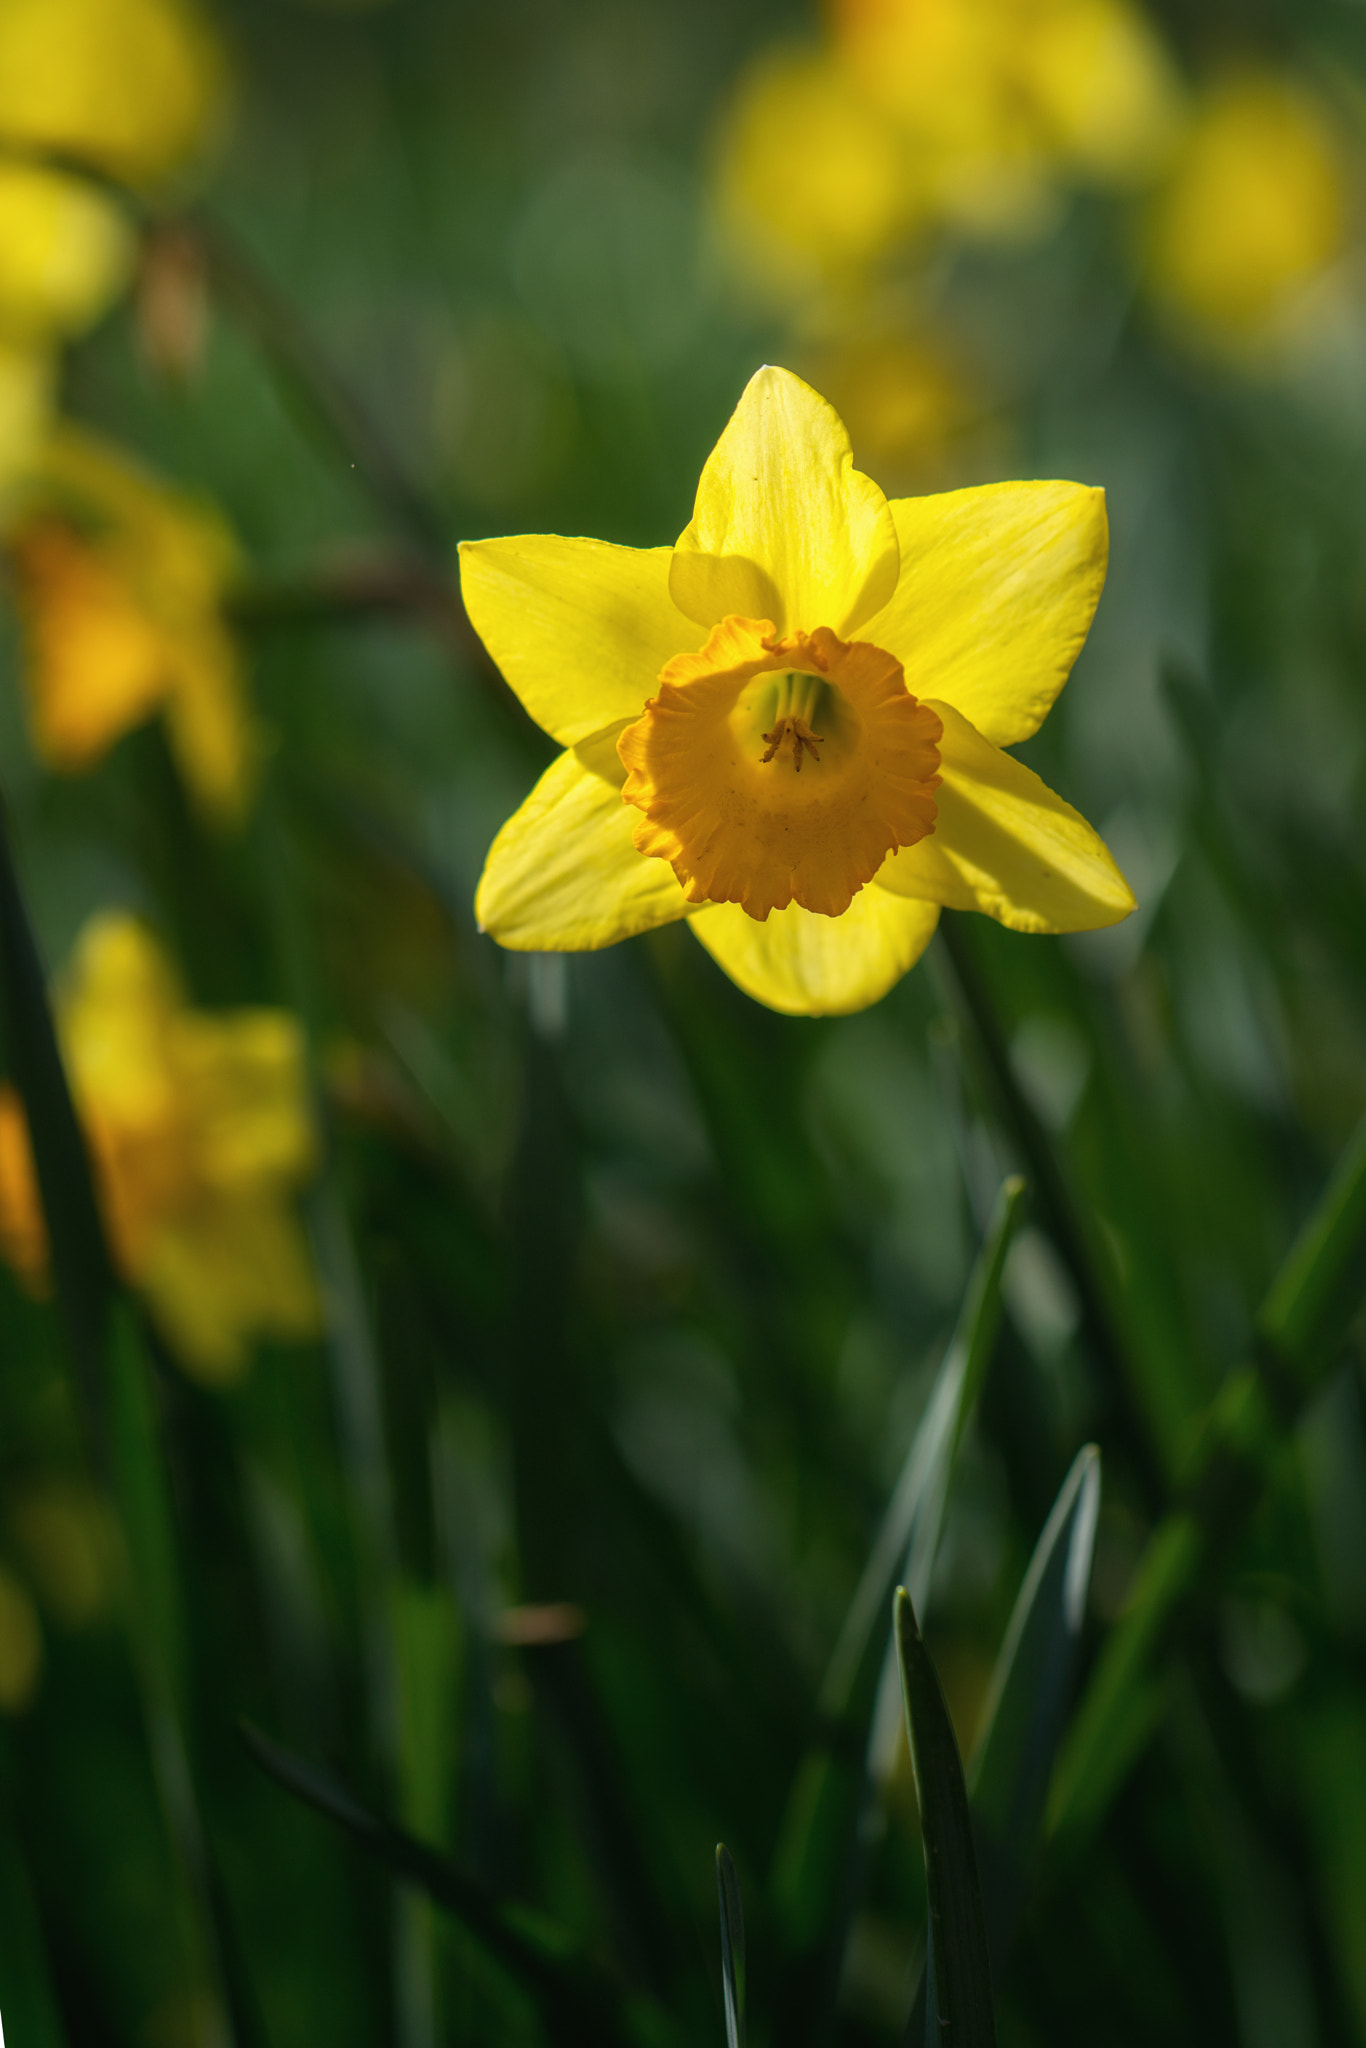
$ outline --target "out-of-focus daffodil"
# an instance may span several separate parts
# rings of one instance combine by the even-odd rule
[[[79,1628],[93,1622],[109,1606],[117,1578],[118,1559],[117,1538],[106,1509],[88,1484],[56,1477],[23,1484],[8,1491],[5,1519],[31,1579],[46,1606],[68,1627]]]
[[[723,229],[744,258],[746,277],[767,291],[799,295],[859,269],[897,237],[919,224],[917,197],[905,170],[903,146],[894,124],[862,95],[828,52],[782,48],[764,56],[742,82],[724,120],[718,145],[716,191]]]
[[[160,710],[186,784],[208,816],[226,823],[240,817],[250,794],[256,749],[237,653],[223,618],[223,596],[237,566],[236,545],[215,512],[156,482],[95,439],[68,427],[55,432],[36,466],[25,509],[9,541],[25,638],[25,677],[34,742],[44,762],[60,772],[78,772],[92,765],[121,734]]]
[[[97,322],[126,286],[134,268],[138,240],[128,210],[91,178],[63,167],[64,157],[136,188],[149,189],[167,181],[202,146],[224,97],[225,69],[218,45],[193,0],[0,0],[0,349],[49,350]],[[19,462],[32,451],[8,439],[9,415],[0,371],[0,507]]]
[[[168,178],[202,144],[221,102],[225,83],[223,57],[203,15],[189,0],[0,0],[0,144],[51,152],[89,162],[131,186],[146,187]]]
[[[123,1273],[141,1290],[185,1366],[207,1381],[229,1381],[245,1369],[254,1337],[306,1338],[317,1332],[320,1311],[311,1265],[292,1200],[313,1169],[315,1144],[307,1103],[301,1033],[290,1014],[266,1008],[213,1014],[187,1007],[170,963],[149,933],[127,915],[107,915],[87,926],[58,994],[59,1028],[73,1092],[89,1142],[114,1255]],[[47,1273],[47,1243],[22,1106],[12,1090],[0,1091],[0,1248],[27,1284],[41,1286]]]
[[[830,44],[809,56],[764,59],[743,79],[724,127],[719,185],[725,214],[749,264],[785,264],[788,275],[864,262],[916,228],[942,224],[973,235],[1019,237],[1051,219],[1058,187],[1074,182],[1135,188],[1151,181],[1170,156],[1180,130],[1182,95],[1169,59],[1142,14],[1125,0],[830,0]]]
[[[630,549],[595,541],[532,536],[464,544],[461,582],[472,621],[528,711],[566,749],[494,841],[476,899],[480,924],[507,947],[532,950],[590,950],[680,918],[749,994],[779,1010],[804,1014],[856,1011],[879,998],[920,956],[943,905],[980,910],[1023,932],[1076,931],[1110,924],[1128,914],[1134,899],[1103,843],[1085,821],[1003,748],[1028,737],[1045,717],[1084,641],[1103,581],[1108,543],[1102,493],[1067,483],[1005,484],[892,503],[854,466],[844,425],[824,400],[788,371],[764,368],[751,381],[701,476],[693,518],[674,548]]]
[[[91,326],[120,294],[132,272],[136,243],[132,227],[123,214],[93,187],[54,169],[0,160],[0,331],[19,340],[58,342]]]
[[[1177,318],[1212,342],[1238,346],[1258,339],[1343,249],[1348,219],[1347,178],[1342,149],[1327,110],[1303,87],[1273,72],[1247,71],[1224,79],[1210,91],[1198,111],[1171,177],[1152,202],[1147,234],[1148,277],[1153,290]]]
[[[813,349],[809,379],[828,395],[848,427],[853,444],[883,472],[922,481],[941,469],[952,447],[982,405],[965,370],[944,345],[925,335],[861,329]]]
[[[41,1679],[44,1658],[42,1630],[34,1604],[19,1579],[5,1567],[0,1566],[0,1713],[15,1715],[22,1713],[32,1701]]]
[[[834,47],[871,102],[895,112],[914,148],[919,170],[949,214],[982,212],[985,195],[1002,188],[991,206],[1008,219],[1014,209],[1006,187],[1023,170],[1044,178],[1072,176],[1103,184],[1143,183],[1160,167],[1175,141],[1182,96],[1169,60],[1142,13],[1126,0],[831,0]]]

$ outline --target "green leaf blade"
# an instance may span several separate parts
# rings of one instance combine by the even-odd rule
[[[969,1773],[971,1809],[981,1866],[989,1942],[999,1964],[1010,1947],[1024,1902],[1029,1873],[1039,1845],[1049,1787],[1068,1712],[1085,1610],[1101,1496],[1101,1459],[1097,1447],[1088,1444],[1074,1461],[1036,1545],[998,1657]]]
[[[744,1918],[738,1880],[731,1856],[724,1844],[717,1844],[716,1858],[721,1939],[723,1986],[728,2048],[745,2048],[745,1988],[746,1968]]]
[[[996,2038],[984,1907],[961,1757],[935,1669],[922,1640],[909,1594],[902,1587],[895,1601],[895,1630],[907,1726],[921,1816],[929,1912],[930,1996],[927,2007],[926,2042],[937,2048],[995,2048]]]

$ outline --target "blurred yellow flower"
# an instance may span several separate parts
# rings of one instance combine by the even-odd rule
[[[221,104],[226,80],[222,54],[202,12],[188,0],[0,0],[0,142],[84,159],[132,186],[148,186],[167,178],[201,145]]]
[[[566,749],[494,841],[476,897],[480,924],[504,945],[521,950],[591,950],[681,917],[740,987],[775,1009],[804,1015],[858,1010],[880,997],[921,955],[943,905],[980,910],[1023,932],[1071,931],[1112,924],[1134,907],[1129,888],[1093,829],[1004,748],[1028,737],[1046,716],[1085,638],[1104,578],[1108,542],[1102,492],[1067,483],[1006,484],[892,503],[853,464],[847,432],[832,407],[791,373],[766,367],[752,379],[701,476],[693,518],[674,548],[632,549],[592,541],[530,535],[462,545],[462,585],[472,621],[527,710]]]
[[[723,126],[717,185],[722,214],[747,261],[793,286],[821,281],[820,274],[865,263],[914,230],[941,223],[975,235],[1016,236],[1035,232],[1050,220],[1058,187],[1070,181],[1127,187],[1149,182],[1167,160],[1179,133],[1183,96],[1167,54],[1140,11],[1123,0],[830,0],[830,43],[821,51],[766,56],[742,80]]]
[[[137,239],[126,216],[95,189],[63,173],[33,165],[0,161],[0,333],[33,343],[59,341],[92,325],[124,289],[133,267]]]
[[[217,823],[239,820],[249,800],[258,750],[237,653],[223,618],[223,599],[239,560],[233,539],[215,512],[148,477],[111,448],[69,426],[54,432],[36,466],[23,511],[8,540],[25,638],[24,674],[34,743],[42,759],[58,772],[80,772],[95,763],[121,735],[159,710],[184,779],[203,811]]]
[[[59,1027],[71,1084],[92,1152],[114,1255],[123,1274],[140,1289],[185,1367],[208,1382],[228,1381],[245,1370],[255,1336],[301,1339],[317,1334],[320,1309],[312,1269],[292,1200],[316,1163],[300,1029],[290,1014],[269,1008],[210,1014],[187,1007],[170,962],[150,934],[131,917],[111,913],[88,924],[58,991]],[[29,1286],[44,1284],[48,1249],[22,1106],[12,1089],[0,1090],[0,1249]]]
[[[40,1623],[32,1601],[17,1577],[0,1565],[0,1713],[16,1715],[24,1711],[36,1693],[43,1668],[43,1641]]]
[[[767,292],[799,295],[859,268],[920,221],[915,191],[906,174],[902,142],[893,124],[861,94],[827,52],[781,48],[763,56],[742,81],[723,120],[718,140],[715,192],[722,228],[744,260],[742,280]]]
[[[922,481],[945,466],[952,447],[983,405],[962,363],[951,355],[948,345],[925,335],[891,332],[861,325],[852,332],[832,338],[812,351],[809,380],[830,396],[861,456],[873,460],[881,471]]]
[[[56,1477],[22,1483],[17,1489],[7,1489],[6,1519],[32,1580],[45,1603],[70,1627],[82,1627],[98,1617],[110,1602],[117,1571],[117,1538],[104,1505],[88,1485]]]
[[[1347,174],[1341,147],[1327,110],[1302,86],[1276,73],[1251,70],[1225,78],[1205,96],[1170,179],[1154,198],[1147,226],[1148,278],[1153,291],[1175,315],[1213,341],[1238,344],[1256,339],[1342,251],[1348,222]]]
[[[225,67],[216,41],[193,0],[0,0],[0,348],[54,346],[96,322],[126,287],[137,256],[137,236],[128,209],[91,179],[41,159],[69,157],[136,188],[154,187],[172,175],[203,145],[224,97]],[[0,494],[11,474],[3,396],[0,392]]]

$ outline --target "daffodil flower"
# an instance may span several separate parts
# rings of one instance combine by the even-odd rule
[[[528,950],[594,949],[681,918],[739,986],[774,1009],[796,1014],[851,1012],[876,1001],[920,957],[944,906],[981,911],[1024,933],[1077,931],[1113,924],[1134,907],[1131,891],[1093,828],[1005,748],[1035,732],[1081,649],[1103,582],[1108,541],[1102,492],[1066,482],[1010,483],[891,503],[854,465],[845,428],[832,407],[791,373],[767,367],[754,376],[702,473],[693,518],[675,546],[638,550],[591,540],[528,535],[462,546],[462,587],[473,623],[525,707],[565,749],[495,840],[476,897],[480,925],[506,947]]]
[[[113,1254],[122,1273],[141,1290],[185,1367],[206,1382],[228,1382],[246,1370],[255,1337],[309,1338],[320,1329],[320,1307],[312,1265],[292,1201],[314,1170],[316,1152],[299,1024],[288,1012],[266,1008],[211,1014],[187,1006],[172,964],[149,932],[131,917],[114,913],[90,921],[58,990],[59,1027],[74,1097],[87,1135]],[[30,1288],[42,1290],[48,1270],[48,1242],[23,1108],[13,1088],[0,1087],[0,1252]]]
[[[240,822],[251,798],[258,746],[238,654],[224,618],[224,600],[238,565],[237,544],[216,512],[147,476],[112,447],[68,425],[53,431],[30,469],[24,507],[7,538],[25,644],[24,680],[35,750],[59,774],[88,770],[125,733],[160,711],[174,755],[198,807],[216,824]]]

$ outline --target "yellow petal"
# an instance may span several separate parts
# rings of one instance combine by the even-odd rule
[[[529,714],[563,746],[574,746],[614,722],[638,715],[663,665],[676,654],[699,644],[696,626],[677,611],[668,593],[670,549],[637,550],[595,540],[532,535],[460,544],[461,591],[474,628]]]
[[[632,829],[638,813],[623,803],[620,791],[625,772],[614,751],[621,724],[556,760],[492,844],[475,901],[480,926],[508,948],[529,951],[594,950],[685,915],[689,906],[668,862],[638,853],[632,842]]]
[[[751,380],[701,475],[692,522],[679,539],[668,584],[678,609],[708,628],[730,614],[772,621],[779,632],[827,627],[845,638],[889,601],[896,587],[900,554],[890,508],[878,486],[854,468],[848,434],[833,408],[801,380],[786,370],[765,366]]]
[[[759,923],[734,904],[713,905],[691,915],[691,929],[728,975],[749,995],[775,1010],[792,1015],[844,1014],[864,1009],[884,995],[918,959],[932,936],[939,916],[937,904],[900,897],[872,886],[862,889],[842,916],[828,917],[793,904]]]
[[[115,568],[82,537],[60,523],[41,519],[21,529],[12,544],[18,602],[27,642],[24,675],[34,745],[45,763],[61,772],[77,772],[92,765],[122,733],[144,720],[163,699],[172,681],[161,637]]]
[[[954,908],[980,910],[1015,930],[1034,933],[1090,930],[1116,923],[1135,907],[1134,897],[1107,848],[1090,825],[1020,762],[994,746],[946,702],[930,702],[944,722],[937,827],[932,836],[892,856],[879,871],[873,888]]]
[[[58,172],[30,164],[0,165],[0,313],[7,335],[35,342],[77,334],[97,320],[122,291],[132,271],[137,247],[135,232],[119,208],[90,185]]]
[[[1108,537],[1103,491],[1065,482],[1011,482],[892,503],[900,543],[902,571],[891,603],[866,629],[866,636],[902,660],[908,688],[921,699],[947,699],[996,745],[1013,745],[1033,733],[1043,721],[1084,643],[1105,579]]]
[[[239,1381],[250,1365],[253,1340],[262,1336],[288,1342],[307,1341],[320,1333],[324,1319],[310,1253],[296,1214],[279,1195],[267,1192],[209,1201],[192,1214],[174,1219],[157,1235],[138,1279],[156,1318],[185,1369],[209,1386]]]
[[[310,1176],[317,1155],[310,1109],[304,1039],[298,1020],[286,1010],[259,1008],[221,1014],[185,1009],[173,1019],[168,1031],[169,1049],[176,1069],[182,1107],[193,1119],[196,1166],[204,1181],[218,1190],[231,1192],[299,1184]]]
[[[48,1285],[49,1245],[46,1224],[39,1191],[26,1114],[18,1092],[8,1082],[0,1084],[0,1254],[31,1293],[43,1293]]]
[[[206,619],[174,643],[175,679],[164,706],[170,744],[186,783],[208,819],[221,825],[239,824],[249,807],[260,757],[259,732],[253,721],[235,645],[215,619]]]

